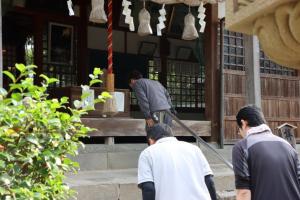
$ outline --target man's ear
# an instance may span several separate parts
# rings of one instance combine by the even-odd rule
[[[155,144],[156,141],[154,139],[150,138],[148,140],[148,144],[151,145]]]
[[[243,129],[244,128],[248,126],[248,122],[247,121],[242,119],[241,121],[242,125]]]

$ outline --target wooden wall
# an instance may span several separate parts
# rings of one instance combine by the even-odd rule
[[[286,76],[267,74],[261,74],[262,110],[269,125],[276,134],[276,127],[286,122],[299,127],[295,132],[296,133],[297,141],[300,142],[300,77]],[[225,115],[225,143],[232,143],[239,139],[237,132],[237,127],[235,117],[239,109],[246,104],[246,91],[245,72],[241,71],[228,70],[224,70],[224,78],[225,86],[224,84],[225,99],[224,103]]]

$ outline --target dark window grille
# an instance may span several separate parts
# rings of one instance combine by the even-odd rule
[[[241,33],[232,32],[225,29],[223,31],[223,42],[224,48],[223,52],[224,58],[224,69],[238,70],[245,71],[245,62],[244,43],[243,34]],[[297,70],[292,69],[284,67],[278,64],[277,64],[269,59],[261,49],[260,52],[260,72],[263,73],[270,74],[274,74],[290,76],[296,76],[297,74]],[[219,26],[219,31],[218,44],[220,47],[220,27],[222,26]]]
[[[170,94],[173,104],[177,108],[194,108],[198,109],[201,108],[205,108],[205,101],[204,94],[205,88],[204,83],[205,81],[204,66],[202,66],[198,63],[182,61],[172,60],[167,60],[167,88]]]
[[[161,70],[160,65],[160,59],[156,58],[154,59],[152,61],[152,59],[148,61],[148,75],[147,73],[148,78],[152,80],[156,80],[159,81],[160,74]],[[137,105],[138,103],[134,92],[131,92],[131,105]]]
[[[75,26],[74,29],[73,51],[73,62],[66,64],[55,63],[51,63],[49,60],[49,44],[48,37],[49,39],[48,25],[44,27],[43,40],[43,74],[44,74],[50,77],[56,78],[60,81],[54,85],[50,85],[53,87],[77,86],[77,33]]]
[[[260,49],[260,72],[263,73],[270,74],[274,74],[290,76],[297,76],[297,70],[292,69],[284,67],[278,64],[277,64],[269,59],[263,51],[264,50]]]
[[[240,70],[244,71],[245,69],[245,62],[244,43],[243,34],[239,33],[231,32],[227,30],[224,30],[223,38],[224,48],[224,65],[225,69]]]
[[[16,51],[16,47],[13,45],[8,44],[4,43],[3,44],[3,66],[5,70],[9,70],[11,71],[15,66],[16,60],[17,60],[16,56],[17,58]]]
[[[204,85],[205,79],[204,66],[200,66],[200,63],[181,61],[169,59],[167,62],[167,89],[171,97],[173,105],[177,108],[192,109],[200,109],[205,108],[205,83]],[[161,73],[160,58],[156,58],[152,60],[149,60],[148,67],[148,75],[149,79],[155,80],[159,80]],[[132,91],[131,96],[131,105],[137,105],[137,101],[134,93]]]

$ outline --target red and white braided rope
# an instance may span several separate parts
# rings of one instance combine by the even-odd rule
[[[112,17],[113,11],[113,6],[112,1],[114,0],[108,0],[108,35],[107,39],[108,45],[108,74],[112,74],[113,72],[113,40],[112,36],[113,28],[113,15]]]

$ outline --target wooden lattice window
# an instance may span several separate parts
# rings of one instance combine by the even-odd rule
[[[284,67],[270,60],[262,50],[261,48],[260,50],[260,69],[261,73],[274,74],[283,75],[292,76],[296,76],[297,74],[297,70],[292,69]]]
[[[243,34],[229,31],[228,30],[224,30],[223,40],[224,50],[224,66],[226,69],[239,70],[245,70],[245,60],[244,47],[244,43]]]
[[[192,108],[194,109],[205,108],[204,89],[204,66],[202,66],[198,63],[182,61],[172,60],[167,60],[167,88],[170,94],[173,103],[176,108]]]

